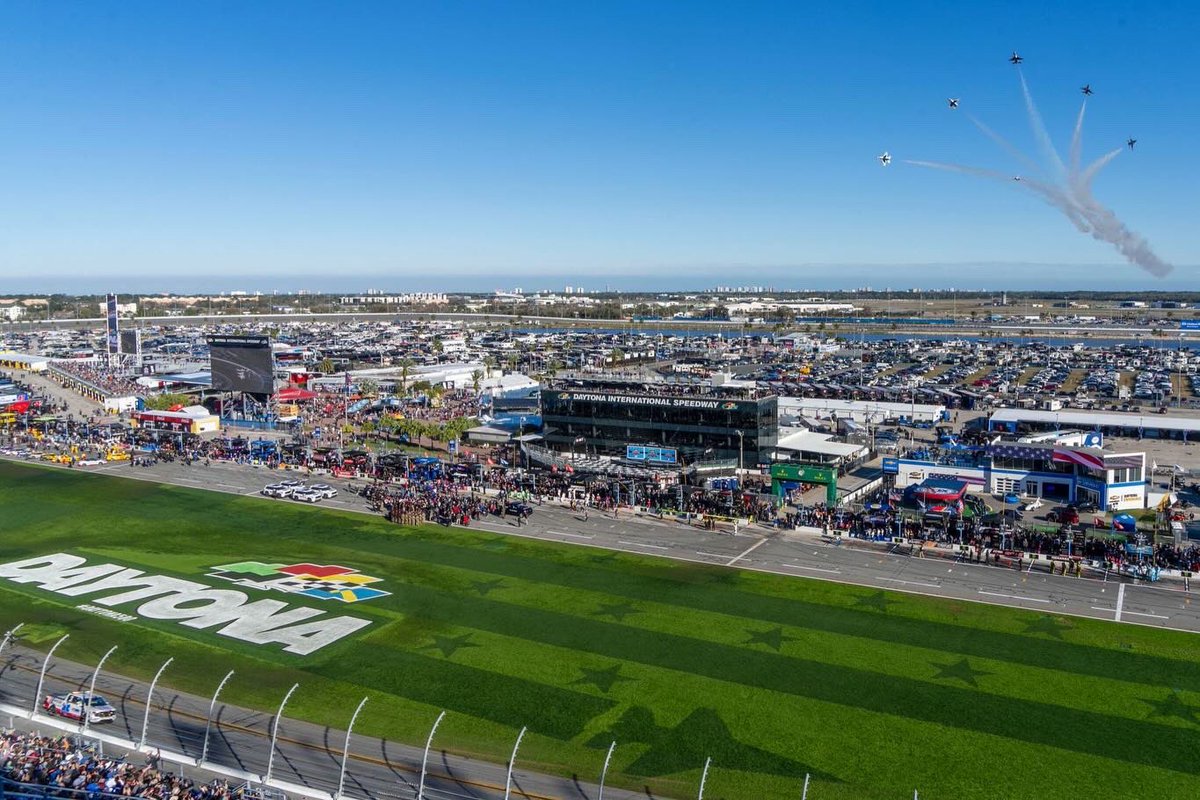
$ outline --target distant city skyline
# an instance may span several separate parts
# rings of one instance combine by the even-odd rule
[[[18,276],[0,282],[0,294],[156,294],[213,294],[235,292],[309,292],[327,294],[361,294],[374,289],[387,293],[417,292],[486,293],[511,290],[564,292],[568,286],[590,293],[609,292],[710,291],[719,286],[762,286],[764,291],[811,292],[860,290],[906,292],[913,290],[942,291],[1032,291],[1065,292],[1078,291],[1177,292],[1200,291],[1200,279],[1187,285],[1150,283],[1117,264],[987,264],[893,265],[804,265],[799,267],[752,270],[738,266],[662,274],[489,272],[485,274],[409,275],[331,273],[315,275],[250,274],[237,276],[199,274]],[[1179,266],[1180,273],[1199,269]],[[924,275],[911,283],[903,279]]]
[[[218,291],[261,277],[282,288],[343,281],[345,288],[480,290],[523,283],[655,289],[739,282],[838,289],[860,284],[1015,288],[1200,289],[1200,200],[1192,154],[1200,115],[1200,91],[1186,79],[1200,68],[1200,16],[1188,2],[1126,3],[895,4],[869,0],[813,8],[784,2],[524,2],[163,4],[55,4],[16,0],[0,8],[0,98],[6,119],[0,133],[0,291],[31,291],[35,282],[61,287]],[[1085,83],[1092,89],[1082,143],[1085,162],[1116,147],[1122,151],[1096,180],[1095,195],[1177,269],[1164,281],[1149,277],[1088,237],[1030,192],[905,165],[911,159],[976,165],[1005,174],[1023,167],[967,121],[972,114],[1022,151],[1036,151],[1009,53],[1014,49],[1059,150],[1070,140]],[[884,169],[875,158],[886,149],[895,160]]]

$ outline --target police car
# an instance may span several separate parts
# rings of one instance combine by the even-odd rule
[[[82,692],[72,692],[46,696],[43,703],[43,707],[48,713],[82,721],[85,707],[87,710],[89,723],[113,722],[115,718],[115,710],[103,696]]]

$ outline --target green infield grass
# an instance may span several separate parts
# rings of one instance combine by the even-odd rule
[[[694,797],[704,759],[713,758],[706,797],[745,800],[798,797],[805,773],[812,773],[811,800],[909,798],[916,787],[924,800],[987,798],[1195,797],[1200,783],[1200,636],[925,597],[455,529],[403,528],[366,515],[0,461],[0,563],[61,552],[134,568],[370,621],[370,625],[307,656],[288,654],[278,644],[253,645],[168,620],[113,621],[75,608],[90,600],[0,578],[0,624],[26,623],[34,647],[48,648],[60,630],[71,632],[61,654],[88,664],[119,644],[106,669],[146,679],[169,654],[177,657],[164,682],[207,697],[230,667],[237,672],[222,696],[228,701],[271,711],[291,684],[300,684],[287,713],[342,729],[359,698],[370,696],[357,731],[421,745],[439,709],[449,712],[438,733],[438,746],[504,763],[519,728],[528,725],[520,766],[595,780],[610,742],[618,742],[609,782],[674,798]],[[244,563],[342,565],[382,579],[371,586],[390,593],[352,604],[238,586],[208,575],[216,566]],[[136,615],[139,601],[113,607]]]

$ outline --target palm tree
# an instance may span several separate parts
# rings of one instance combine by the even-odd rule
[[[473,391],[477,396],[479,394],[480,390],[481,379],[483,378],[483,371],[476,369],[471,372],[472,387]]]
[[[334,365],[332,359],[326,355],[319,363],[318,366],[319,371],[326,375],[331,374],[334,370]]]
[[[411,358],[405,358],[400,360],[399,365],[401,369],[401,385],[402,393],[406,395],[408,394],[408,381],[410,373],[410,369],[415,363]]]
[[[483,360],[486,370],[486,377],[491,378],[491,372],[497,365],[497,361],[495,357],[491,355],[487,355]]]

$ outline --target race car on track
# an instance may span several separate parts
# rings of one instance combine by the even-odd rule
[[[104,697],[84,692],[72,692],[46,696],[43,703],[43,707],[48,713],[82,721],[85,707],[88,711],[88,719],[89,723],[113,722],[115,718],[115,710]]]

